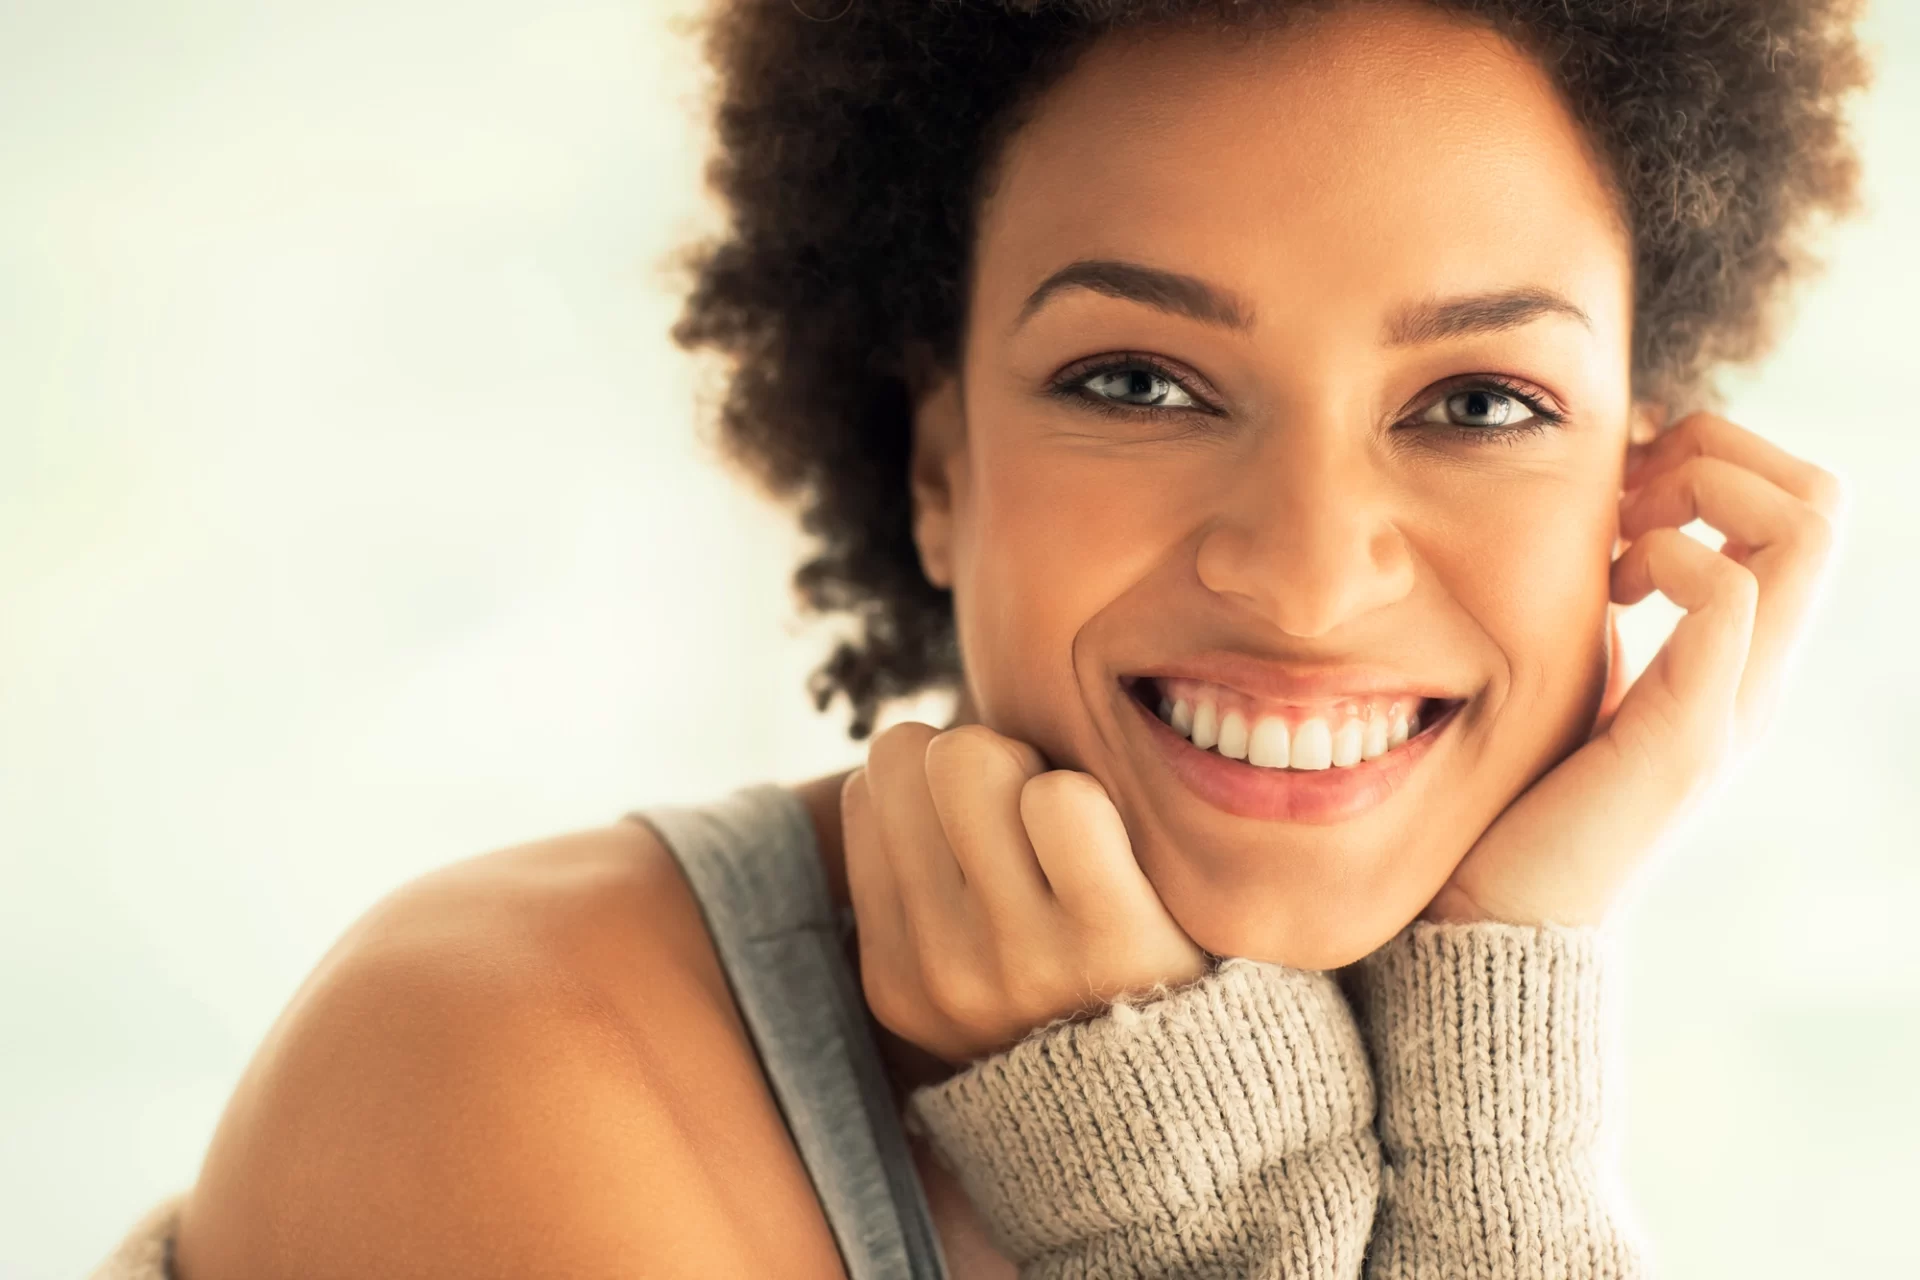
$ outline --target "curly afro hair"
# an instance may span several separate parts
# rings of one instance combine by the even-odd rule
[[[796,500],[803,528],[817,543],[793,582],[808,611],[851,616],[856,629],[812,676],[811,691],[823,711],[838,693],[851,702],[851,737],[866,738],[884,701],[959,681],[951,596],[923,578],[909,524],[910,389],[921,359],[952,370],[963,330],[973,217],[999,151],[1029,105],[1103,32],[1138,23],[1275,21],[1321,0],[714,0],[704,40],[718,78],[717,147],[707,178],[731,215],[727,233],[683,257],[692,284],[672,337],[684,348],[722,352],[730,370],[717,418],[722,448],[778,497]],[[1786,287],[1812,265],[1806,244],[1820,220],[1852,211],[1858,179],[1842,109],[1868,73],[1852,29],[1860,0],[1427,0],[1491,24],[1543,63],[1604,158],[1635,244],[1634,390],[1669,403],[1712,403],[1715,367],[1754,359],[1768,347]]]

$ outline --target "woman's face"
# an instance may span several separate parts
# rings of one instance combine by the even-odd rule
[[[1322,969],[1352,962],[1414,918],[1498,811],[1589,734],[1603,689],[1618,484],[1629,433],[1630,247],[1596,163],[1542,71],[1494,34],[1419,7],[1364,6],[1261,33],[1128,32],[1104,38],[1044,97],[1005,151],[999,182],[981,210],[962,374],[925,395],[916,420],[916,536],[930,577],[952,587],[972,717],[1105,784],[1132,834],[1138,859],[1176,919],[1205,949]],[[1423,704],[1429,731],[1375,759],[1383,724],[1425,696],[1460,705]],[[1363,745],[1360,765],[1284,770],[1234,759],[1237,712],[1256,758],[1310,765]],[[1182,723],[1211,716],[1224,742],[1202,751]],[[1166,724],[1162,700],[1187,706]]]

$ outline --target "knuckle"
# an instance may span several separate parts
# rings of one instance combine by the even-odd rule
[[[923,758],[928,744],[937,732],[931,726],[920,722],[906,721],[892,726],[875,736],[869,747],[869,768],[878,773],[887,773]]]
[[[1817,467],[1812,469],[1808,482],[1809,502],[1824,519],[1831,520],[1838,516],[1847,499],[1846,486],[1838,476]]]
[[[1685,415],[1669,424],[1661,433],[1659,439],[1669,449],[1685,445],[1693,445],[1703,435],[1712,430],[1715,415],[1703,410],[1696,410]]]
[[[1723,436],[1742,429],[1728,419],[1710,410],[1698,409],[1690,412],[1675,424],[1675,430],[1702,439]]]
[[[967,965],[948,962],[931,966],[923,970],[923,980],[928,1006],[947,1022],[971,1032],[988,1031],[1002,1020],[1003,998],[977,969]]]
[[[1083,798],[1107,799],[1107,791],[1093,776],[1079,771],[1062,769],[1043,772],[1029,779],[1023,786],[1023,801],[1028,793],[1044,802],[1054,803]]]
[[[1635,541],[1633,548],[1641,550],[1638,571],[1657,585],[1673,574],[1687,571],[1690,562],[1716,553],[1674,526],[1662,526],[1648,531]]]
[[[1693,540],[1674,526],[1661,526],[1648,531],[1635,541],[1635,547],[1645,547],[1644,557],[1648,559],[1656,557],[1665,558],[1674,554],[1682,554],[1688,549],[1681,543],[1689,543]]]
[[[866,805],[870,802],[866,768],[856,768],[848,773],[842,783],[840,794],[840,803],[843,814]]]
[[[962,748],[976,750],[995,748],[1003,741],[1002,736],[983,724],[971,723],[943,731],[934,741],[948,745],[947,749]]]
[[[1704,453],[1692,455],[1674,467],[1675,482],[1690,498],[1697,497],[1702,487],[1722,478],[1733,465],[1721,458]]]
[[[888,752],[917,753],[924,751],[926,744],[939,732],[924,722],[908,720],[892,725],[875,738],[875,747]]]
[[[924,1043],[930,1030],[927,1008],[914,990],[906,984],[889,980],[881,975],[869,975],[863,969],[863,982],[867,1003],[876,1021],[891,1032],[913,1043]]]
[[[1037,756],[1033,749],[979,724],[968,724],[944,731],[930,741],[926,748],[929,771],[937,769],[943,772],[970,772],[1004,763],[1009,764],[1023,773],[1031,773],[1036,763],[1031,757]]]
[[[1803,509],[1797,532],[1798,541],[1817,556],[1824,557],[1831,549],[1835,535],[1832,521],[1822,511],[1809,507]]]

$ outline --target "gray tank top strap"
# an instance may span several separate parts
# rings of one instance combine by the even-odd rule
[[[834,912],[809,815],[801,799],[778,785],[747,787],[709,805],[655,807],[627,815],[654,828],[685,872],[768,1080],[833,1232],[851,1280],[946,1280],[945,1262],[869,1026],[857,978],[842,949],[848,917]]]

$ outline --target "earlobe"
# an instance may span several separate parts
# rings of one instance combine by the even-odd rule
[[[913,514],[913,534],[925,577],[936,587],[950,589],[953,583],[952,549],[954,528],[954,473],[964,448],[965,432],[957,376],[942,375],[917,394],[913,416],[913,445],[910,462],[910,486]]]
[[[1670,420],[1670,409],[1664,403],[1653,401],[1641,401],[1638,405],[1633,428],[1636,443],[1648,443],[1658,437]]]
[[[1628,442],[1630,447],[1642,450],[1660,436],[1669,419],[1669,408],[1663,403],[1650,400],[1635,401],[1629,420]]]

